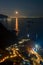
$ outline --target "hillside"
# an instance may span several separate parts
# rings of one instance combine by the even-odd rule
[[[16,32],[15,30],[14,32],[6,29],[3,25],[3,24],[0,23],[0,48],[4,48],[9,45],[13,44],[17,41],[16,37],[17,39]]]

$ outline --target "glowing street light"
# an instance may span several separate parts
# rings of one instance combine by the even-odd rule
[[[35,47],[38,48],[40,46],[36,44]]]
[[[32,49],[37,52],[40,48],[41,48],[39,44],[35,44],[35,47]]]
[[[30,36],[28,33],[27,35],[28,39]]]

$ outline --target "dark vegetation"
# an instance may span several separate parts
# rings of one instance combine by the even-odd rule
[[[4,49],[6,47],[16,42],[17,40],[16,31],[15,30],[13,31],[7,30],[1,22],[0,25],[0,48]]]

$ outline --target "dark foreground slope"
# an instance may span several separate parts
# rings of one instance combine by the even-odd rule
[[[16,37],[17,39],[16,32],[17,31],[10,31],[6,29],[3,25],[3,24],[0,23],[0,48],[4,48],[9,45],[10,45],[16,42],[17,41]],[[14,33],[13,34],[13,32],[14,32]]]

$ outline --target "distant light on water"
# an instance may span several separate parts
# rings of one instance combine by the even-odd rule
[[[28,33],[27,35],[28,39],[30,35]]]
[[[11,22],[11,18],[7,18],[7,21],[10,22]]]

